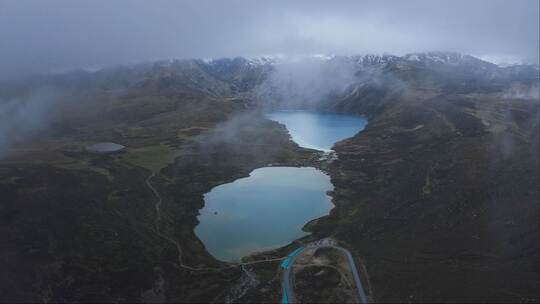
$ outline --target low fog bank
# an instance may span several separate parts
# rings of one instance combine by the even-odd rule
[[[406,88],[406,84],[393,74],[385,72],[386,63],[380,63],[370,62],[370,60],[386,60],[398,57],[390,56],[364,55],[366,56],[310,56],[287,58],[277,61],[264,81],[254,89],[254,96],[264,107],[303,108],[324,108],[336,101],[357,93],[360,89],[375,90],[387,90],[398,91]]]
[[[540,136],[540,89],[539,82],[531,86],[515,85],[512,86],[501,94],[502,103],[492,105],[480,113],[484,118],[493,115],[485,112],[494,112],[498,114],[497,119],[509,125],[503,132],[493,132],[492,137],[497,146],[498,150],[504,158],[509,158],[517,153],[530,153],[536,161],[536,166],[538,169]]]
[[[281,125],[276,122],[265,119],[260,111],[246,110],[231,114],[226,120],[219,123],[212,129],[197,136],[193,153],[196,157],[187,155],[179,161],[177,170],[189,170],[190,167],[204,164],[204,168],[209,168],[213,176],[223,176],[222,180],[227,179],[233,174],[239,177],[245,176],[252,170],[258,167],[262,167],[272,163],[287,161],[295,157],[298,146],[291,141],[285,126]]]
[[[295,60],[283,60],[274,65],[274,69],[263,83],[255,89],[256,98],[264,102],[273,104],[286,103],[290,107],[316,104],[331,95],[339,95],[346,91],[353,84],[358,80],[355,74],[356,70],[354,66],[347,62],[340,60],[321,60],[317,58],[307,57]]]
[[[199,146],[200,150],[204,155],[209,156],[214,154],[235,153],[248,154],[244,151],[246,144],[252,147],[257,147],[262,145],[269,139],[253,136],[252,132],[255,128],[260,127],[267,123],[259,111],[247,110],[232,115],[225,121],[215,126],[215,131],[208,134],[203,134],[198,137]]]
[[[512,99],[519,99],[540,100],[540,83],[537,83],[530,86],[526,86],[517,84],[512,85],[509,89],[505,91],[502,95],[503,98]]]
[[[57,101],[55,92],[51,89],[42,88],[25,97],[5,99],[7,98],[0,98],[0,158],[4,157],[9,154],[11,148],[15,145],[26,141],[34,135],[42,131],[48,127],[51,119],[50,111],[55,105]]]

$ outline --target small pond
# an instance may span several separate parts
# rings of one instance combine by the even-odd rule
[[[102,153],[119,151],[125,148],[125,146],[118,144],[110,142],[99,142],[101,143],[97,143],[90,145],[89,144],[86,148],[87,151],[92,152]]]

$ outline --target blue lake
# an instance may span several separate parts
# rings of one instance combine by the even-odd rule
[[[299,110],[284,110],[280,111],[276,111],[265,114],[266,118],[285,124],[293,140],[299,145],[303,147],[326,151],[329,151],[336,142],[350,137],[363,130],[368,121],[363,117],[354,115],[327,113],[322,113]]]
[[[301,229],[307,222],[328,214],[333,205],[326,192],[333,189],[329,176],[314,168],[308,167],[267,167],[253,170],[249,177],[239,179],[234,182],[217,186],[204,196],[205,204],[198,217],[199,223],[194,232],[204,244],[208,252],[220,260],[234,262],[251,253],[275,248],[286,244],[307,234]],[[304,111],[276,111],[265,114],[267,118],[285,124],[293,140],[301,146],[326,151],[330,150],[334,143],[352,136],[363,129],[367,122],[363,117],[339,114],[326,114]]]
[[[221,185],[214,188],[204,196],[205,204],[198,218],[200,223],[195,229],[195,233],[203,242],[206,248],[215,258],[225,261],[236,261],[250,253],[278,247],[306,235],[301,229],[307,222],[327,214],[333,206],[326,192],[333,189],[330,179],[326,174],[314,168],[308,167],[268,167],[253,170],[249,177],[239,179],[231,183]]]

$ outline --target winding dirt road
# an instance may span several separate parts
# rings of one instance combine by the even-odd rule
[[[283,260],[285,257],[252,261],[232,264],[224,267],[194,267],[187,265],[183,263],[182,253],[183,251],[180,243],[176,240],[162,233],[160,229],[162,199],[159,193],[151,183],[151,179],[155,176],[155,172],[152,172],[145,181],[145,183],[152,192],[156,198],[156,200],[154,204],[155,206],[156,215],[154,223],[155,228],[154,231],[158,236],[174,245],[177,250],[177,255],[178,263],[178,267],[192,271],[221,271],[227,269],[249,265]]]

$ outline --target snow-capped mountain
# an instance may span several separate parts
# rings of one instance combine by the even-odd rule
[[[81,71],[57,75],[46,78],[36,78],[35,81],[47,85],[77,85],[84,82],[110,89],[128,86],[156,94],[176,94],[181,93],[192,98],[201,95],[219,97],[255,96],[262,91],[266,91],[268,96],[277,92],[276,87],[296,94],[295,98],[314,95],[323,96],[322,92],[330,92],[335,96],[362,96],[361,92],[376,92],[387,87],[405,87],[438,92],[451,92],[456,94],[474,92],[500,92],[516,84],[528,86],[539,86],[539,70],[537,65],[517,65],[502,67],[469,55],[452,52],[427,52],[406,54],[402,56],[371,54],[345,56],[341,55],[331,55],[287,56],[282,55],[209,59],[166,60],[152,63],[106,68],[96,72]]]

